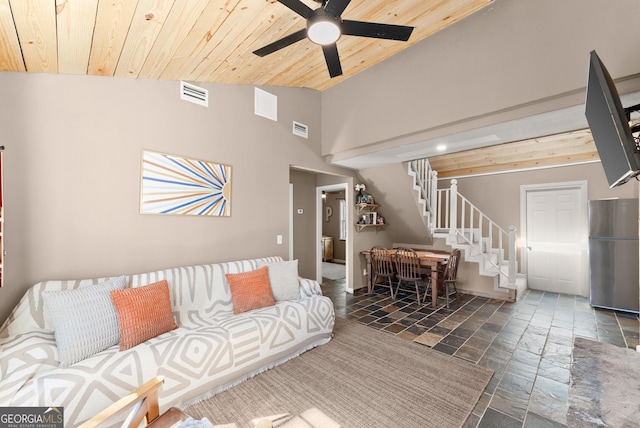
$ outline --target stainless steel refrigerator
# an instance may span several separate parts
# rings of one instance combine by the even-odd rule
[[[639,253],[638,224],[639,220],[638,199],[612,199],[610,200],[595,200],[589,201],[589,248],[590,270],[590,302],[592,306],[631,312],[639,312]]]

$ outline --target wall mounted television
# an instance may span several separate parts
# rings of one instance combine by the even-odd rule
[[[610,75],[594,50],[590,54],[590,61],[587,86],[585,114],[608,182],[611,188],[624,184],[630,179],[640,174],[640,153],[633,135],[634,130],[630,127],[629,122],[631,112],[640,109],[640,105],[630,107],[626,109],[623,108],[617,91]]]

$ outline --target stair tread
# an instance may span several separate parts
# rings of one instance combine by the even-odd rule
[[[516,290],[517,295],[522,287],[526,288],[526,274],[516,272],[516,276],[513,280],[513,284],[509,284],[508,274],[510,263],[507,259],[509,254],[506,248],[500,249],[491,245],[501,243],[488,236],[481,236],[488,231],[480,225],[474,223],[473,228],[465,228],[461,230],[444,227],[431,227],[431,213],[426,211],[427,202],[422,196],[428,194],[427,190],[421,188],[421,181],[417,179],[416,167],[410,162],[408,166],[410,175],[414,178],[413,187],[417,192],[417,200],[424,208],[424,214],[429,220],[427,227],[431,229],[431,237],[443,239],[449,247],[464,250],[464,261],[478,264],[479,275],[487,277],[493,277],[493,289],[500,292],[509,292],[509,290]],[[446,219],[440,225],[447,223]],[[427,167],[430,168],[427,161]]]

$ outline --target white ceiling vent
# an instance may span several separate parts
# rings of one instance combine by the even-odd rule
[[[183,81],[180,81],[180,98],[183,100],[188,101],[201,106],[208,107],[208,90],[194,85]]]
[[[308,131],[309,129],[307,125],[294,121],[293,122],[293,128],[292,130],[293,134],[308,139]]]
[[[254,113],[259,116],[261,116],[274,121],[277,121],[277,96],[262,90],[258,88],[255,88],[254,97]]]

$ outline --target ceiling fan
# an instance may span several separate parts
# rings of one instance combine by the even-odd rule
[[[257,50],[252,53],[262,57],[270,54],[306,38],[316,44],[321,45],[329,72],[331,78],[342,75],[342,69],[336,43],[342,34],[348,35],[392,40],[407,41],[415,27],[368,22],[348,20],[342,20],[341,15],[352,0],[313,0],[323,5],[315,11],[299,0],[277,0],[281,3],[307,20],[307,27],[295,32]]]

